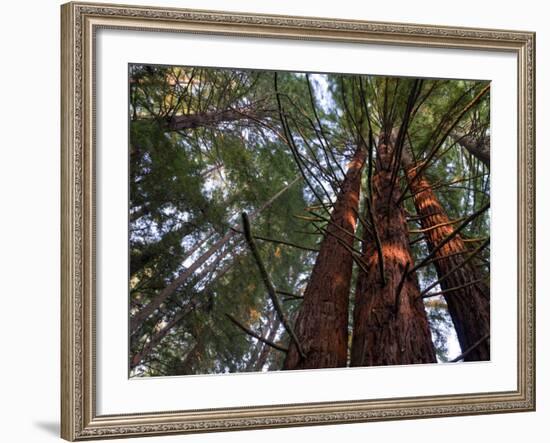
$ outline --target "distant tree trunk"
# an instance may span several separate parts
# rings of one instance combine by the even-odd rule
[[[327,232],[322,241],[311,276],[305,291],[301,308],[296,321],[295,331],[306,357],[301,357],[295,343],[291,341],[283,369],[305,369],[335,367],[345,367],[347,362],[348,318],[349,295],[353,261],[352,255],[342,242],[352,248],[355,238],[350,234],[355,232],[361,180],[361,173],[366,159],[366,148],[359,144],[349,165],[328,224],[326,228]]]
[[[161,325],[162,321],[161,319],[158,320],[148,341],[141,350],[136,351],[138,338],[135,335],[130,337],[130,352],[136,352],[131,356],[130,363],[131,370],[148,357],[153,351],[162,341],[171,330],[178,325],[181,320],[188,314],[200,309],[211,310],[210,299],[208,289],[213,284],[233,267],[239,260],[239,254],[237,254],[230,263],[228,263],[220,269],[218,269],[216,274],[206,285],[202,290],[199,297],[205,304],[198,304],[191,305],[189,309],[179,311],[168,323]],[[218,259],[201,274],[209,274],[218,263]]]
[[[265,344],[258,343],[258,347],[254,357],[247,368],[247,370],[261,371],[265,365],[272,349],[269,345]],[[271,342],[275,342],[279,328],[281,324],[281,320],[277,316],[275,311],[272,311],[269,320],[269,332],[266,338]]]
[[[453,131],[451,134],[452,137],[456,142],[484,164],[490,170],[490,139],[488,136],[480,137],[475,137],[470,135],[464,134],[458,131]]]
[[[200,334],[196,336],[196,342],[188,352],[181,363],[176,369],[172,375],[190,375],[197,374],[198,372],[195,367],[200,362],[204,348],[204,343],[202,338]]]
[[[143,307],[130,318],[130,334],[133,335],[137,333],[143,322],[153,314],[177,289],[215,254],[219,249],[230,241],[236,234],[239,227],[237,224],[233,230],[229,230],[222,238],[217,241],[205,252],[194,261],[189,267],[185,269],[169,284],[155,295],[148,304]],[[252,213],[250,217],[252,219],[268,207],[296,183],[301,179],[298,177],[286,185],[273,196]]]
[[[367,272],[360,271],[358,275],[355,298],[353,335],[351,355],[351,366],[370,366],[427,363],[437,362],[429,328],[427,316],[420,295],[416,274],[408,275],[408,269],[413,267],[413,260],[410,248],[407,225],[402,205],[398,201],[398,191],[392,188],[392,175],[393,141],[387,141],[381,136],[377,152],[377,170],[372,182],[372,217],[367,217],[374,222],[374,229],[365,229],[362,259]],[[383,258],[383,278],[379,260],[381,254]]]
[[[459,233],[436,252],[434,264],[439,278],[448,275],[440,284],[442,291],[458,288],[451,291],[443,293],[455,328],[462,351],[466,350],[490,333],[490,293],[489,288],[484,282],[480,282],[480,274],[470,262],[463,265],[466,255],[467,249]],[[426,178],[421,175],[413,180],[416,170],[409,164],[407,171],[415,206],[423,228],[429,251],[431,251],[453,232],[454,228]],[[490,359],[490,340],[486,339],[465,356],[465,361],[481,361]],[[458,267],[455,272],[450,271]]]

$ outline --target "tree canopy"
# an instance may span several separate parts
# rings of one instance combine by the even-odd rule
[[[482,289],[481,303],[488,303],[490,170],[489,165],[489,83],[484,81],[382,77],[363,75],[321,74],[190,67],[131,65],[129,73],[130,96],[129,289],[130,342],[129,365],[132,376],[201,374],[290,369],[286,354],[310,352],[300,316],[313,316],[305,306],[317,305],[321,316],[324,308],[311,298],[314,276],[324,251],[340,249],[344,262],[349,255],[349,275],[344,306],[343,365],[353,364],[354,329],[358,320],[358,281],[370,274],[372,281],[396,292],[396,303],[406,304],[407,285],[419,286],[410,304],[425,312],[430,343],[440,363],[474,352],[489,336],[472,337],[464,305],[450,306],[447,302],[457,287]],[[392,235],[381,216],[386,200],[399,208],[411,257],[406,268],[393,271],[385,254]],[[427,187],[445,218],[432,221],[433,215],[421,211]],[[350,183],[354,161],[357,187],[357,208],[350,203]],[[338,210],[342,219],[353,213],[353,224],[335,223]],[[465,281],[452,279],[467,267],[472,267]],[[372,247],[372,261],[366,255]]]

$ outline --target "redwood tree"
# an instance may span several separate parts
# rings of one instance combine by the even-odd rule
[[[363,256],[364,270],[360,271],[357,280],[355,299],[353,339],[351,351],[351,366],[368,366],[425,363],[431,363],[436,361],[435,353],[416,275],[408,273],[414,264],[409,243],[408,230],[402,203],[398,201],[398,193],[394,188],[395,184],[392,179],[393,161],[395,154],[395,138],[381,135],[377,151],[377,170],[372,183],[372,192],[366,205],[367,211],[367,219],[371,220],[370,229],[364,229]]]
[[[417,176],[416,169],[408,157],[403,157],[415,206],[429,250],[434,255],[433,263],[437,271],[439,285],[443,296],[448,306],[449,313],[452,319],[462,351],[467,353],[464,358],[465,361],[481,361],[490,359],[490,301],[489,288],[476,269],[468,260],[469,255],[474,252],[467,249],[460,233],[456,233],[457,225],[450,220],[427,179],[421,174]]]
[[[302,358],[296,344],[291,341],[284,365],[284,369],[295,369],[341,367],[346,367],[348,339],[348,309],[353,260],[350,250],[353,246],[357,217],[362,170],[365,162],[366,150],[364,146],[359,144],[348,167],[346,175],[337,198],[317,257],[306,288],[302,305],[295,324],[295,331],[305,356]]]
[[[489,266],[487,250],[489,227],[487,217],[477,216],[488,204],[489,131],[487,82],[452,80],[430,80],[334,74],[317,74],[135,65],[130,74],[130,367],[132,376],[239,372],[246,371],[424,363],[439,361],[453,360],[448,344],[453,343],[453,322],[466,360],[489,359],[489,297],[486,282]],[[406,144],[415,147],[407,158]],[[235,219],[244,212],[242,225]]]

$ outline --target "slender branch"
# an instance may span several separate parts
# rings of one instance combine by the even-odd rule
[[[436,89],[437,88],[446,83],[448,81],[443,81],[439,80],[433,82],[432,85],[424,95],[418,102],[416,106],[412,111],[411,116],[411,120],[413,119],[419,110],[425,102]]]
[[[303,209],[306,211],[315,211],[319,209],[321,209],[324,207],[321,205],[312,205],[305,208]],[[334,206],[334,203],[330,202],[322,204],[325,206],[331,207]]]
[[[436,281],[429,286],[421,293],[419,297],[421,297],[424,295],[436,286],[446,279],[455,272],[460,269],[468,263],[482,250],[489,244],[490,240],[488,239],[468,256],[465,260],[454,267],[448,272]]]
[[[318,230],[318,232],[324,235],[330,235],[334,237],[340,244],[343,247],[350,253],[352,258],[356,264],[360,267],[363,272],[367,274],[368,271],[361,257],[360,253],[346,243],[346,241],[339,236],[334,232],[330,232],[324,228],[320,227],[313,223],[314,227]]]
[[[352,208],[355,214],[355,215],[365,230],[366,230],[370,233],[372,233],[372,230],[370,224],[364,219],[356,208]]]
[[[350,236],[356,240],[362,243],[365,241],[359,237],[352,232],[344,228],[336,223],[330,219],[314,212],[312,211],[307,211],[309,212],[313,215],[324,221],[331,226],[333,226],[345,234]]]
[[[320,204],[323,204],[323,200],[316,191],[312,184],[310,182],[302,166],[302,163],[298,155],[299,151],[296,145],[284,111],[281,99],[281,94],[278,88],[278,76],[276,72],[274,74],[274,85],[276,98],[279,117],[283,129],[284,139],[292,154],[298,168],[305,182]],[[331,213],[328,208],[324,207],[327,213]]]
[[[313,158],[318,162],[315,153],[307,141],[302,131],[300,130],[299,125],[294,117],[285,114],[284,116],[288,131],[288,133],[291,138],[292,144],[291,148],[294,148],[296,160],[301,162],[302,165],[317,184],[329,201],[331,200],[331,196],[325,187],[319,176],[309,166],[312,162],[300,153],[293,136],[291,127],[289,121],[289,117],[296,129],[296,130],[301,137],[301,142],[305,145],[311,156]],[[332,184],[332,180],[328,180],[334,192],[336,190]],[[324,167],[320,169],[324,172]]]
[[[434,184],[430,186],[419,189],[413,193],[408,194],[401,199],[404,200],[414,197],[414,196],[423,192],[427,190],[434,190],[445,187],[455,188],[451,185],[467,181],[473,180],[477,178],[486,176],[489,174],[481,174],[472,177],[468,177],[455,180],[449,182]]]
[[[484,281],[486,279],[478,279],[471,282],[467,283],[463,285],[457,286],[433,293],[426,293],[426,291],[422,292],[419,297],[425,299],[449,293],[472,286]]]
[[[432,258],[425,263],[425,266],[435,262],[447,259],[451,257],[460,255],[469,254],[471,250],[462,250],[464,251],[460,251],[441,256]],[[426,238],[423,236],[421,237],[420,237],[413,242],[415,242],[418,240]],[[411,244],[413,243],[412,241]]]
[[[423,162],[423,166],[417,169],[415,175],[409,180],[404,189],[399,200],[403,197],[410,187],[411,185],[423,172],[437,153],[447,138],[455,127],[460,121],[485,95],[490,89],[490,83],[477,94],[475,98],[470,101],[455,119],[449,126],[441,138]]]
[[[458,219],[446,222],[444,222],[431,226],[427,228],[419,229],[413,229],[409,230],[409,233],[414,234],[418,234],[428,232],[433,230],[439,228],[455,224],[465,220],[467,218],[463,217]]]
[[[425,265],[427,261],[431,259],[436,255],[439,250],[449,242],[457,235],[472,221],[487,210],[489,209],[491,203],[487,203],[487,204],[473,214],[466,218],[460,225],[435,247],[433,249],[428,256],[413,268],[410,272],[412,274]]]
[[[355,128],[358,136],[358,140],[366,147],[366,141],[363,136],[361,127],[364,122],[360,122],[360,124],[357,122],[347,104],[346,91],[345,85],[343,77],[341,76],[340,81],[342,100],[347,117],[351,122]]]
[[[279,240],[262,236],[256,235],[253,236],[254,239],[268,242],[278,244],[289,246],[303,250],[311,252],[319,252],[319,250],[317,249],[304,246],[300,245],[290,242],[282,240]],[[244,232],[240,230],[232,228],[230,228],[234,231],[241,234],[244,234]]]
[[[265,338],[248,328],[242,324],[231,315],[227,313],[225,314],[229,319],[229,320],[245,333],[273,348],[286,353],[289,350]]]
[[[250,249],[258,267],[261,277],[276,311],[284,327],[295,344],[299,354],[303,358],[305,358],[305,354],[299,341],[292,327],[285,314],[276,294],[276,290],[271,280],[260,255],[254,239],[251,233],[250,223],[246,212],[242,212],[242,216],[244,235]]]
[[[374,143],[372,129],[373,128],[369,127],[369,142],[368,146],[369,150],[369,162],[367,174],[367,180],[368,194],[365,199],[368,218],[372,227],[372,233],[375,240],[375,244],[378,256],[378,262],[380,275],[382,286],[386,286],[384,258],[381,243],[372,208],[373,197],[372,196],[373,191],[372,188],[373,156],[373,151]],[[370,127],[370,119],[368,119],[369,125]]]
[[[436,211],[438,212],[427,213],[429,214],[417,215],[407,215],[407,217],[406,217],[408,222],[417,222],[429,217],[436,215],[440,215],[441,213],[441,211]]]
[[[310,81],[309,74],[306,73],[306,81],[308,88],[310,99],[311,106],[321,135],[326,145],[326,148],[321,141],[321,137],[317,134],[317,130],[314,130],[318,136],[319,141],[323,148],[323,149],[327,163],[327,165],[331,165],[326,155],[327,151],[331,156],[333,160],[336,164],[342,174],[345,175],[345,172],[339,162],[337,162],[331,149],[329,149],[329,144],[319,117],[315,100],[312,88]]]
[[[388,197],[388,205],[391,200],[398,174],[401,165],[401,161],[405,139],[408,129],[410,116],[414,105],[422,88],[423,81],[418,79],[414,81],[409,94],[404,116],[397,135],[393,148],[393,167],[390,179],[390,189]]]
[[[484,342],[488,339],[490,338],[490,334],[486,334],[465,351],[463,353],[448,362],[454,363],[458,362],[461,360],[463,360],[472,352]]]
[[[315,227],[322,233],[326,235],[329,235],[333,237],[341,243],[348,251],[358,255],[360,256],[361,252],[353,247],[347,244],[346,240],[334,232],[331,232],[327,229],[323,227],[319,227],[316,224]]]
[[[287,296],[288,297],[296,299],[302,299],[305,297],[302,295],[298,295],[287,291],[281,290],[276,290],[276,293]]]
[[[411,245],[411,246],[422,241],[423,240],[427,240],[427,237],[424,235],[422,235],[418,237],[409,241],[409,245]],[[424,264],[427,265],[429,261]]]
[[[315,213],[316,217],[312,217],[304,216],[297,214],[293,214],[293,218],[294,217],[301,220],[312,222],[319,222],[324,220],[320,218]]]
[[[243,109],[234,109],[231,108],[213,112],[207,112],[191,114],[177,115],[167,119],[167,125],[169,130],[176,131],[187,129],[193,129],[198,127],[215,126],[226,123],[249,119],[249,115],[252,115],[256,118],[260,118],[268,115],[269,111],[245,108]]]
[[[464,238],[462,239],[464,243],[474,243],[481,242],[487,240],[488,237],[481,237],[477,238]]]

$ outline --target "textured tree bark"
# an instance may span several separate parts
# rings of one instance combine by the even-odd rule
[[[402,205],[398,201],[398,192],[392,189],[392,176],[393,140],[386,141],[382,136],[377,149],[377,168],[372,185],[372,218],[376,229],[365,230],[362,259],[367,272],[360,271],[357,280],[354,311],[354,325],[351,356],[351,366],[370,366],[427,363],[435,362],[436,358],[426,314],[420,293],[416,275],[407,275],[409,267],[413,266],[406,221]],[[378,237],[383,260],[384,280],[380,271],[380,253],[376,246],[376,234]]]
[[[471,263],[463,264],[468,252],[459,233],[440,249],[436,252],[434,264],[439,278],[449,274],[440,284],[442,290],[446,291],[453,288],[458,288],[443,294],[458,337],[462,351],[466,350],[490,333],[490,294],[489,287],[480,279],[480,275]],[[414,196],[414,203],[423,228],[429,251],[431,251],[449,235],[453,232],[454,228],[426,178],[420,176],[410,182],[410,188]],[[465,361],[481,361],[490,359],[490,340],[486,339],[481,343],[465,357]],[[408,167],[407,172],[410,181],[415,176],[414,167]],[[459,267],[456,271],[449,273],[453,269]]]
[[[304,293],[304,299],[295,324],[295,331],[305,356],[301,357],[295,344],[291,343],[282,369],[307,369],[337,367],[345,367],[347,362],[348,322],[348,309],[353,260],[351,253],[341,242],[345,242],[348,247],[353,247],[354,237],[350,234],[355,232],[361,180],[361,172],[365,163],[366,151],[365,146],[359,145],[349,165],[328,224],[326,228],[327,232],[322,241],[310,279]]]

